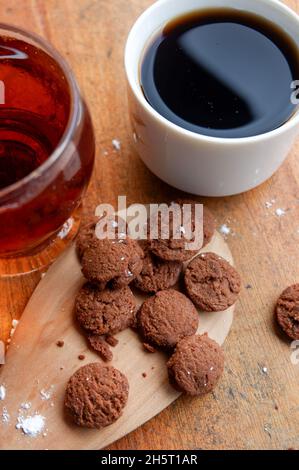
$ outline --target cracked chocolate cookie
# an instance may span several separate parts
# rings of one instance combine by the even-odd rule
[[[97,335],[114,334],[132,326],[135,320],[136,308],[136,303],[135,298],[130,288],[126,286],[121,288],[100,290],[94,285],[90,283],[86,283],[81,289],[76,297],[75,306],[76,317],[81,326],[87,331]]]
[[[155,293],[161,290],[167,289],[174,286],[178,281],[183,265],[180,261],[164,261],[155,256],[150,250],[148,241],[143,241],[138,243],[140,243],[145,255],[143,262],[143,266],[142,270],[135,280],[134,285],[140,290],[147,293]]]
[[[158,220],[159,238],[151,240],[151,251],[158,257],[167,261],[177,261],[184,262],[196,255],[200,248],[210,242],[215,230],[215,222],[213,217],[209,210],[204,207],[203,210],[203,219],[196,217],[195,205],[198,201],[188,200],[177,200],[174,204],[178,204],[181,209],[180,215],[182,216],[183,225],[175,226],[173,214],[170,212],[169,223],[169,235],[166,239],[161,236],[161,231],[163,234],[163,230],[160,213]],[[203,234],[203,243],[196,250],[192,249],[190,242],[194,242],[192,235],[195,230],[196,224],[202,224]],[[191,205],[191,211],[187,211],[183,206],[187,204]],[[187,231],[191,228],[191,234]]]
[[[127,378],[119,371],[111,366],[103,365],[99,363],[93,363],[82,367],[74,373],[67,384],[64,403],[69,414],[77,425],[84,427],[100,429],[113,423],[119,419],[128,400],[129,386]]]
[[[239,275],[235,268],[228,263],[225,259],[213,253],[205,253],[199,255],[191,261],[186,269],[184,278],[185,286],[187,294],[194,303],[197,306],[202,310],[208,312],[219,311],[223,311],[235,303],[241,288],[241,280]]]
[[[192,396],[199,396],[210,392],[214,389],[220,378],[223,372],[224,366],[224,355],[220,346],[206,334],[201,336],[197,335],[187,337],[178,342],[175,351],[169,360],[167,364],[169,379],[170,383],[178,390]]]
[[[127,238],[123,239],[115,240],[106,239],[98,240],[95,244],[85,250],[81,261],[83,274],[87,280],[98,285],[100,289],[104,289],[108,285],[114,288],[119,288],[130,284],[140,273],[142,269],[144,254],[137,241]]]

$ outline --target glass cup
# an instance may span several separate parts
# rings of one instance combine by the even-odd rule
[[[73,239],[77,232],[80,220],[79,216],[82,199],[91,176],[94,162],[95,146],[94,132],[90,115],[86,105],[82,98],[71,70],[62,57],[46,42],[32,34],[11,26],[0,24],[0,38],[5,38],[6,46],[0,45],[0,81],[6,94],[6,77],[1,66],[1,60],[6,60],[15,49],[11,46],[21,45],[22,53],[31,50],[39,57],[38,69],[44,78],[51,94],[57,93],[57,113],[61,112],[61,102],[65,99],[68,103],[65,127],[61,131],[61,137],[46,159],[32,171],[8,185],[0,188],[0,276],[24,273],[42,269],[51,263]],[[20,145],[27,144],[31,136],[40,132],[40,124],[38,112],[43,112],[43,103],[38,103],[38,98],[31,100],[34,111],[28,108],[27,94],[31,92],[25,88],[25,76],[24,88],[21,92],[19,116],[24,112],[27,116],[22,116],[22,141]],[[14,134],[14,125],[19,132],[19,124],[14,122],[13,109],[3,100],[0,104],[0,177],[1,175],[1,162],[7,170],[11,157],[9,149],[11,134],[7,134],[7,125]],[[43,71],[44,59],[49,60],[51,80],[47,70]],[[56,78],[60,80],[64,89],[63,94],[55,82]],[[56,125],[55,116],[50,118]],[[38,147],[39,143],[33,142]],[[51,128],[46,124],[45,128]]]

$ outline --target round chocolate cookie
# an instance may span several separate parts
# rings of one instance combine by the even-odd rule
[[[138,328],[146,343],[167,350],[174,348],[178,341],[184,337],[192,335],[197,331],[199,320],[198,312],[190,300],[184,294],[172,289],[159,292],[145,301],[141,307],[137,316]]]
[[[117,216],[106,217],[101,219],[95,216],[91,217],[89,222],[81,228],[78,234],[76,242],[77,253],[80,260],[81,260],[86,249],[90,248],[96,245],[98,240],[95,232],[97,224],[103,221],[103,230],[107,235],[107,239],[109,234],[114,235],[116,240],[126,238],[127,226],[124,220]]]
[[[167,364],[169,379],[170,383],[178,390],[192,396],[198,396],[212,391],[215,387],[219,379],[223,372],[224,366],[224,355],[220,346],[206,335],[199,336],[197,335],[187,337],[178,342],[174,353],[169,360]]]
[[[76,317],[81,326],[86,330],[95,334],[101,335],[108,334],[114,334],[132,326],[135,320],[136,308],[135,298],[130,288],[126,286],[121,288],[112,290],[108,288],[104,290],[100,290],[94,284],[86,283],[81,289],[76,297],[75,306]]]
[[[132,282],[137,275],[141,272],[143,264],[143,258],[144,254],[137,241],[127,238],[124,239],[114,240],[107,239],[97,240],[96,244],[86,249],[84,252],[82,260],[82,271],[87,280],[98,285],[100,289],[104,289],[109,284],[112,288],[117,288],[125,286]]]
[[[147,293],[155,293],[161,290],[167,289],[174,286],[178,281],[183,265],[177,261],[163,261],[150,252],[149,243],[145,240],[139,242],[145,255],[143,262],[143,267],[141,273],[135,278],[134,285],[140,290]]]
[[[83,427],[100,429],[113,423],[120,417],[126,404],[128,399],[129,387],[128,381],[124,374],[111,366],[103,365],[99,363],[93,363],[84,366],[75,372],[68,382],[66,390],[64,403],[68,412],[76,424]]]
[[[177,227],[173,227],[174,221],[173,213],[170,213],[169,222],[169,238],[161,237],[161,233],[163,229],[161,221],[161,214],[159,214],[158,222],[158,226],[160,238],[151,240],[151,251],[158,257],[167,261],[177,261],[184,262],[192,258],[197,252],[211,240],[215,230],[215,222],[212,215],[208,209],[204,208],[203,211],[203,221],[198,219],[198,223],[203,224],[203,244],[195,250],[188,249],[188,243],[193,242],[192,233],[194,233],[197,222],[195,208],[197,201],[187,200],[178,200],[174,202],[182,209],[179,215],[183,216],[184,225],[180,225]],[[191,205],[191,212],[184,211],[184,205],[187,204]],[[188,227],[191,228],[192,232],[188,238]]]
[[[276,314],[277,320],[279,324],[282,329],[290,338],[295,340],[299,340],[299,284],[295,284],[285,289],[279,298],[276,305]]]
[[[225,259],[213,253],[205,253],[199,255],[191,261],[186,269],[184,278],[186,290],[188,295],[197,307],[206,312],[219,311],[223,311],[235,303],[241,288],[241,280],[239,275],[235,268],[228,263]]]

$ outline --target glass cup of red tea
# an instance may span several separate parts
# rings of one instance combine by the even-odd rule
[[[95,150],[95,139],[90,115],[85,103],[82,99],[72,72],[62,57],[43,40],[34,35],[8,25],[0,25],[0,275],[22,273],[39,269],[49,264],[66,246],[74,237],[79,227],[79,211],[82,199],[92,173]]]

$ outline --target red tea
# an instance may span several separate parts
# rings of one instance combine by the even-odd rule
[[[73,105],[69,82],[62,68],[50,55],[37,46],[15,38],[0,36],[0,76],[2,95],[0,102],[0,254],[21,253],[39,245],[55,234],[80,203],[82,194],[89,180],[94,160],[94,136],[90,117],[86,107],[79,99],[79,109],[77,120],[74,124],[72,137],[61,156],[55,160],[36,178],[34,172],[44,164],[61,143],[69,122]],[[9,186],[18,182],[19,186],[13,192]],[[27,181],[22,179],[29,175],[32,177]]]
[[[44,162],[54,150],[62,136],[68,121],[70,110],[70,97],[67,82],[61,70],[53,59],[40,49],[23,41],[12,38],[0,38],[0,78],[3,84],[3,103],[0,107],[0,189],[16,182],[29,174]]]

